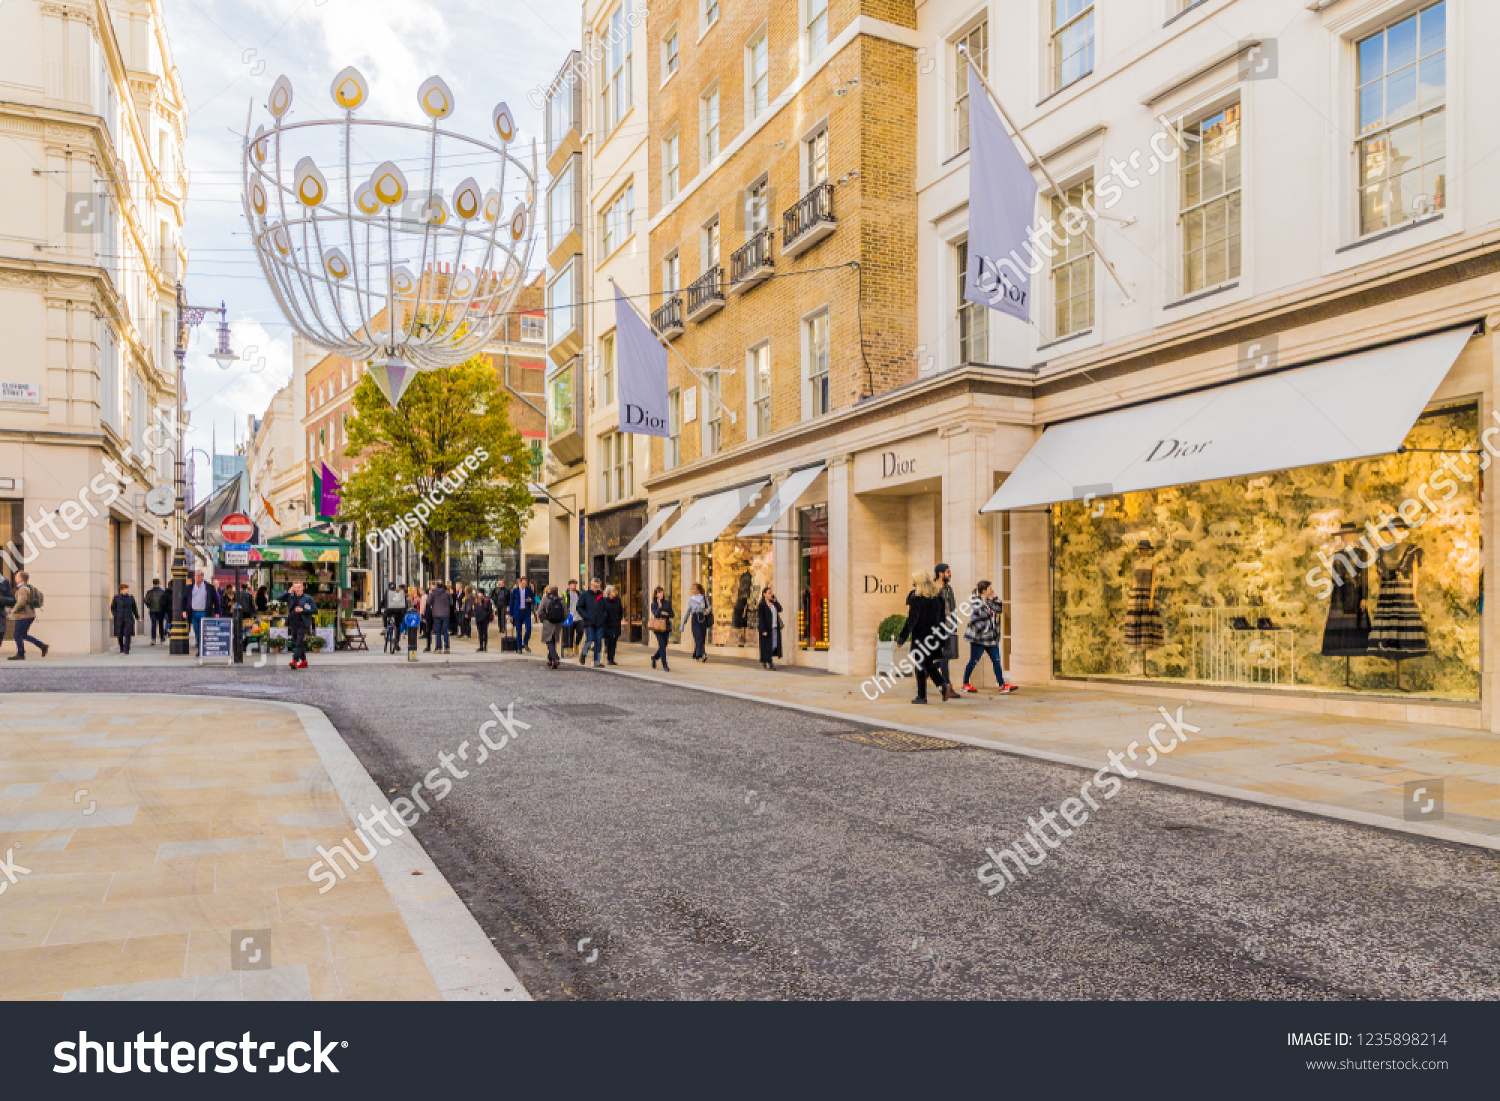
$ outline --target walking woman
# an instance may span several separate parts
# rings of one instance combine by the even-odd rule
[[[691,629],[694,645],[692,659],[707,663],[706,639],[711,619],[704,587],[698,583],[693,583],[683,622],[679,630],[685,631]]]
[[[113,621],[114,632],[121,655],[129,655],[139,613],[135,599],[129,592],[129,584],[120,584],[118,594],[112,600],[110,609]]]
[[[623,617],[623,606],[615,586],[610,585],[605,588],[603,597],[600,602],[602,613],[602,633],[607,664],[613,666],[617,664],[615,660],[617,643],[621,633]]]
[[[659,659],[663,671],[670,672],[667,660],[667,647],[669,639],[670,622],[674,615],[674,609],[663,588],[659,586],[653,590],[650,606],[650,616],[647,627],[653,632],[657,642],[657,649],[652,658],[653,670]]]
[[[487,652],[489,626],[493,618],[493,607],[488,596],[480,589],[475,589],[471,604],[473,620],[478,632],[478,652]]]
[[[995,676],[999,694],[1007,694],[1016,690],[1016,686],[1007,682],[1002,669],[1000,650],[1002,602],[996,597],[992,584],[986,580],[981,580],[976,589],[970,621],[964,636],[970,645],[970,657],[963,676],[962,692],[977,693],[969,679],[983,656],[988,656]]]
[[[782,608],[768,585],[762,592],[761,600],[757,608],[757,624],[759,636],[760,661],[764,668],[775,670],[774,659],[783,656],[781,637],[782,627],[781,613]]]
[[[925,571],[916,571],[912,578],[913,589],[907,598],[908,616],[896,643],[911,642],[911,658],[916,667],[917,695],[911,702],[918,704],[927,704],[927,678],[941,688],[943,701],[958,697],[943,676],[941,655],[944,640],[941,633],[945,615],[945,605],[933,578]]]
[[[557,646],[566,616],[566,605],[558,592],[557,587],[553,585],[548,587],[538,607],[541,638],[546,647],[547,655],[547,667],[555,669],[561,664]]]

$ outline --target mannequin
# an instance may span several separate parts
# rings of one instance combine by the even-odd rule
[[[1154,549],[1149,541],[1143,540],[1137,545],[1131,585],[1124,626],[1125,645],[1140,652],[1141,676],[1146,674],[1145,651],[1161,647],[1163,641],[1163,628],[1155,600],[1156,584],[1154,564],[1152,560]]]
[[[1370,653],[1371,618],[1369,608],[1369,587],[1368,564],[1360,565],[1360,555],[1349,550],[1356,545],[1355,537],[1363,530],[1351,522],[1342,525],[1336,534],[1342,545],[1338,557],[1347,562],[1355,572],[1349,577],[1336,576],[1343,583],[1329,596],[1329,609],[1321,650],[1324,656],[1342,656],[1346,658],[1346,686],[1352,687],[1350,676],[1350,658]]]
[[[1429,653],[1427,634],[1416,600],[1419,566],[1423,557],[1422,549],[1402,541],[1383,548],[1378,554],[1375,564],[1380,584],[1369,640],[1372,654],[1387,657],[1396,662],[1396,688],[1403,691],[1400,682],[1400,661]],[[1391,528],[1404,530],[1406,525],[1397,518]]]

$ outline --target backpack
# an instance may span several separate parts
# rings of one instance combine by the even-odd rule
[[[545,606],[542,611],[542,617],[547,623],[560,624],[567,618],[566,605],[561,599],[549,596]]]
[[[39,609],[44,605],[44,595],[38,587],[28,582],[28,587],[31,593],[30,604],[32,608]]]

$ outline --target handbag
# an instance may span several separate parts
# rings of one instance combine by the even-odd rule
[[[650,631],[657,632],[666,632],[670,629],[665,619],[660,617],[655,617],[648,620],[647,626]]]

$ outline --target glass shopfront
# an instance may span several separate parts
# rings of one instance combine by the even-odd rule
[[[708,583],[714,615],[714,645],[739,647],[758,646],[756,615],[762,592],[768,585],[774,588],[773,567],[774,556],[772,539],[768,536],[721,539],[712,544]],[[787,603],[777,594],[785,610]]]
[[[1378,693],[1463,701],[1479,700],[1482,577],[1479,418],[1474,405],[1429,412],[1414,425],[1401,454],[1123,495],[1091,504],[1064,502],[1053,510],[1053,667],[1058,677],[1144,679],[1275,689]]]
[[[828,650],[830,637],[828,555],[828,512],[826,503],[799,509],[797,523],[799,556],[797,628],[799,648],[806,650]]]

